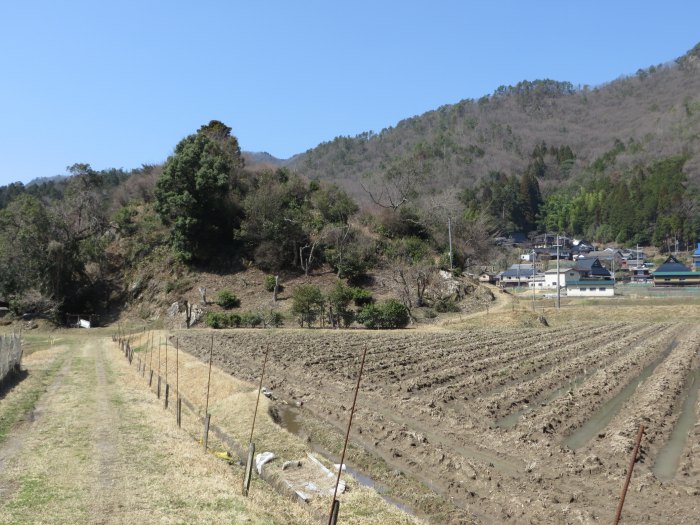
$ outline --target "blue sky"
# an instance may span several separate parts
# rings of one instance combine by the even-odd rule
[[[395,125],[399,120],[466,98],[477,98],[524,79],[549,78],[594,86],[649,66],[673,60],[700,42],[700,1],[573,2],[559,1],[440,2],[322,1],[78,1],[0,1],[0,184],[65,173],[66,166],[83,161],[98,169],[113,167],[129,169],[165,160],[179,140],[213,118],[230,125],[244,150],[265,151],[283,159],[340,135],[350,135]]]

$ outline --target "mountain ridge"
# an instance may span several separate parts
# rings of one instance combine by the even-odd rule
[[[310,178],[338,183],[357,197],[364,197],[361,181],[379,177],[397,163],[419,159],[431,174],[433,191],[472,186],[491,172],[520,173],[526,169],[534,149],[543,143],[556,148],[566,146],[572,149],[575,159],[564,174],[559,173],[556,180],[544,180],[544,189],[577,179],[590,171],[593,164],[606,155],[614,157],[605,169],[622,172],[653,158],[682,154],[688,158],[685,167],[691,181],[700,178],[700,157],[695,146],[700,130],[700,43],[684,55],[669,63],[638,70],[634,76],[624,76],[596,87],[583,86],[575,87],[569,82],[547,80],[522,81],[514,86],[501,86],[492,93],[478,99],[466,99],[403,120],[378,132],[367,131],[353,137],[340,136],[285,160],[266,154],[266,164],[294,168]],[[611,153],[620,144],[626,146],[623,152]]]

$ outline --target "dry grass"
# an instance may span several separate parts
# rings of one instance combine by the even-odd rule
[[[60,386],[24,436],[21,453],[14,456],[0,474],[0,483],[5,496],[0,507],[0,523],[38,523],[64,524],[81,523],[312,523],[311,516],[300,506],[292,505],[265,485],[256,482],[250,498],[239,497],[241,469],[233,469],[225,462],[204,453],[184,432],[177,429],[172,418],[145,388],[141,379],[112,346],[104,340],[91,340],[78,347],[74,346],[69,349],[73,356],[71,367]],[[100,385],[100,368],[106,384]]]
[[[257,395],[257,385],[238,380],[216,367],[212,367],[209,395],[209,411],[212,425],[216,425],[243,447],[247,448]],[[343,523],[362,524],[382,523],[395,525],[417,523],[415,519],[386,503],[375,491],[359,486],[352,477],[346,476],[349,492],[340,497],[343,514]],[[283,461],[305,458],[308,447],[304,441],[277,425],[269,415],[270,400],[261,395],[256,419],[254,437],[257,452],[273,451],[279,459],[265,467],[272,475],[280,475]],[[195,415],[183,407],[183,429],[195,440],[199,441],[202,434],[202,425],[200,419],[204,414],[207,392],[208,364],[180,350],[178,383],[181,395],[200,409]],[[308,508],[316,516],[327,514],[330,504],[330,497],[313,499]],[[172,346],[168,345],[169,381],[175,397],[175,356]],[[210,434],[209,443],[212,448],[225,451],[227,447]],[[164,377],[164,354],[165,348],[164,343],[161,349],[161,373]],[[153,363],[157,374],[157,348],[156,344]],[[165,339],[162,333],[154,333],[154,340]],[[141,356],[150,363],[150,356],[148,352]],[[133,374],[139,377],[136,368],[132,368]],[[151,390],[156,388],[155,378]]]
[[[203,429],[199,416],[183,408],[183,429],[175,425],[175,353],[168,349],[169,380],[172,390],[170,411],[154,396],[156,380],[149,393],[147,379],[125,360],[114,344],[96,332],[73,332],[45,337],[46,349],[38,349],[24,361],[29,370],[54,367],[65,358],[61,376],[39,402],[34,422],[14,430],[19,449],[12,454],[0,472],[0,523],[16,524],[35,523],[191,523],[312,524],[329,511],[330,497],[320,498],[309,505],[294,503],[254,476],[249,498],[240,497],[243,469],[204,452],[199,441]],[[247,444],[257,391],[256,386],[239,381],[214,367],[209,402],[212,422],[241,443]],[[349,491],[341,497],[342,523],[363,524],[408,524],[416,521],[385,503],[374,491],[360,487],[349,478]],[[304,458],[307,446],[300,439],[277,426],[267,414],[269,399],[262,397],[257,419],[255,437],[258,451],[272,450],[281,458],[268,466],[272,471],[279,470],[283,460]],[[180,351],[179,388],[195,406],[205,406],[208,365]],[[138,357],[147,358],[144,338],[133,342],[143,348]],[[211,450],[226,449],[210,434]],[[161,372],[164,378],[164,345],[161,350]]]

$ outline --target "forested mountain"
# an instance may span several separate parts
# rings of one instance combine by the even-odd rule
[[[500,86],[492,95],[444,106],[377,132],[369,131],[354,137],[338,137],[291,159],[289,164],[309,177],[338,182],[358,197],[364,195],[359,182],[378,177],[396,165],[414,164],[430,173],[430,185],[434,190],[471,187],[490,173],[522,174],[531,162],[533,151],[543,144],[548,148],[566,148],[566,159],[554,153],[543,156],[544,165],[538,168],[537,175],[544,191],[565,185],[589,172],[621,173],[635,166],[663,157],[683,155],[687,158],[684,170],[692,181],[700,179],[700,152],[697,147],[700,134],[700,44],[674,62],[639,70],[635,76],[622,77],[600,87],[574,86],[570,83],[550,80],[523,81],[515,86]]]

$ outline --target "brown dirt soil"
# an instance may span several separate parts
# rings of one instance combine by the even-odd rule
[[[675,423],[693,355],[700,347],[697,329],[691,324],[616,321],[590,316],[591,321],[557,322],[553,328],[512,326],[479,328],[487,315],[479,315],[479,322],[469,329],[389,332],[305,330],[235,330],[215,333],[213,362],[240,379],[254,381],[260,372],[264,348],[271,347],[265,383],[277,399],[279,411],[290,410],[280,401],[303,402],[303,408],[294,411],[302,426],[301,433],[332,451],[347,422],[361,351],[369,348],[352,437],[355,448],[348,461],[365,462],[363,467],[371,469],[370,456],[391,473],[381,479],[391,493],[437,523],[593,523],[612,520],[637,425],[644,422],[650,429],[634,472],[631,491],[623,516],[632,523],[693,523],[700,510],[694,448],[688,444],[680,471],[693,473],[663,484],[654,478],[650,468],[661,444],[667,441]],[[563,444],[568,438],[648,366],[655,364],[652,375],[636,388],[600,434],[573,451]],[[209,355],[212,334],[201,331],[177,332],[181,347],[203,359]],[[496,425],[503,417],[521,415],[510,428]],[[324,429],[332,429],[337,438],[326,437]],[[425,498],[425,487],[439,498]],[[413,480],[415,491],[412,496],[408,480]]]

